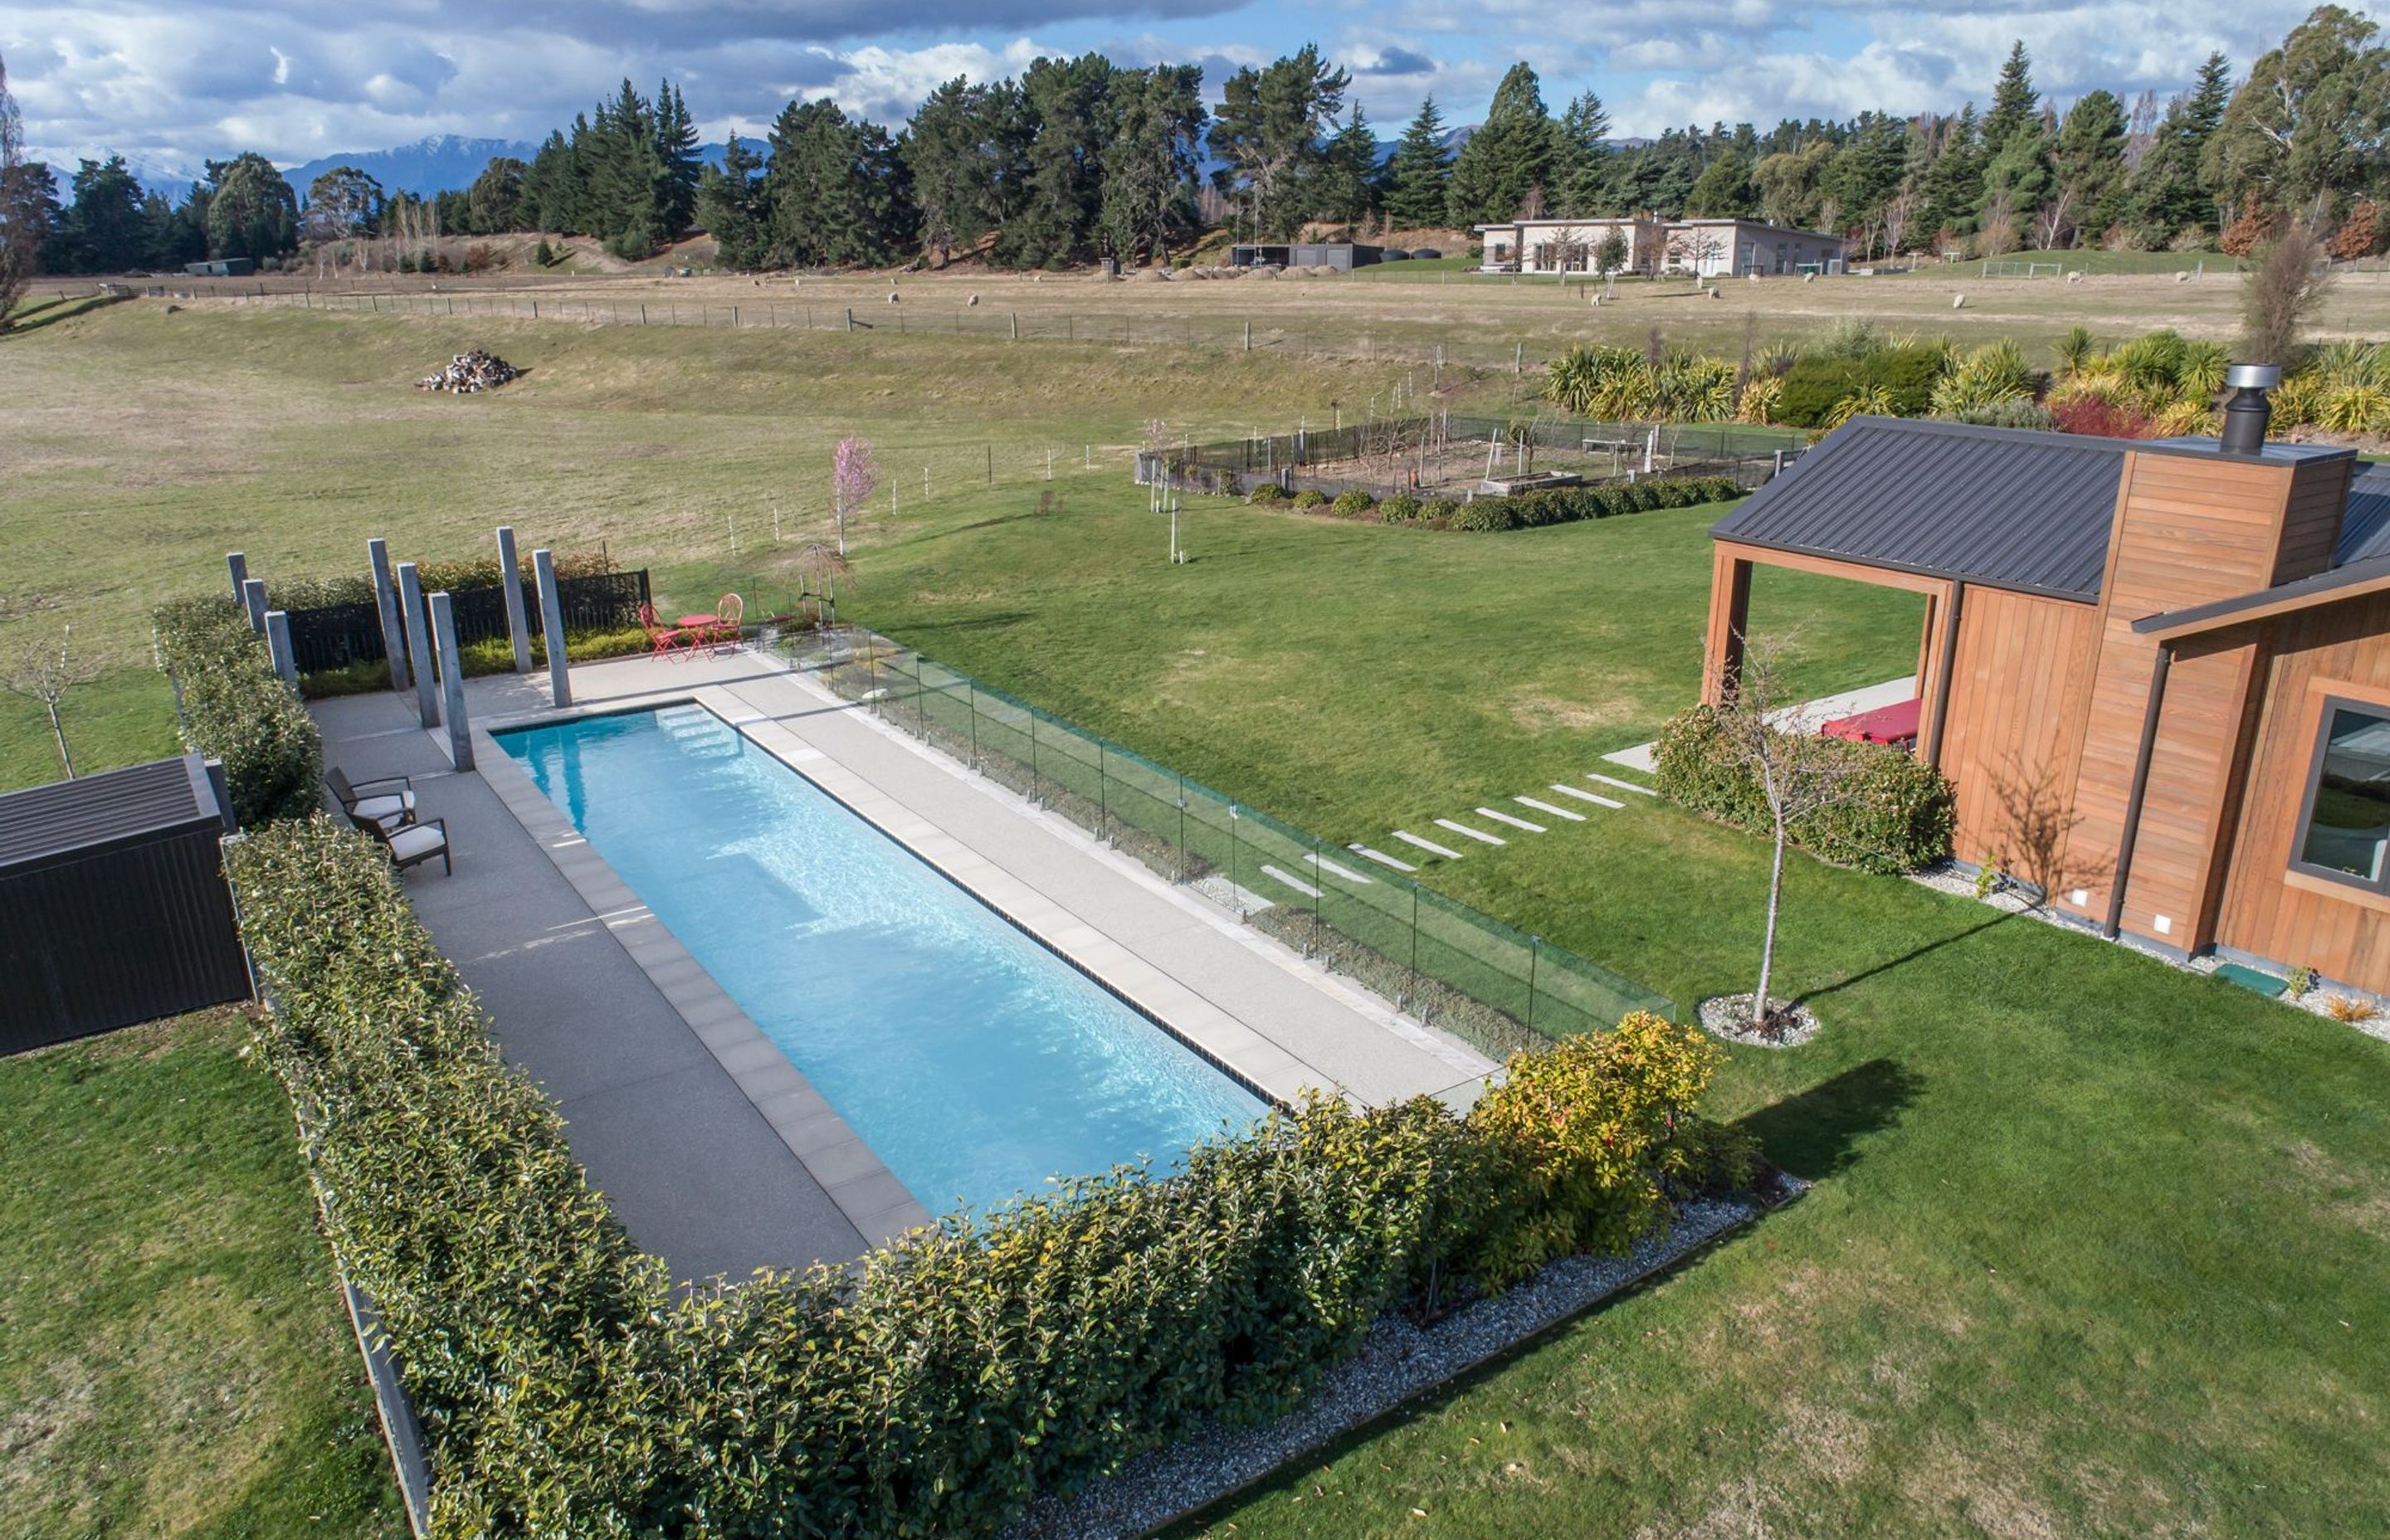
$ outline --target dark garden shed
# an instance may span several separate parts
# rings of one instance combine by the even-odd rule
[[[219,840],[227,830],[223,801],[207,764],[194,754],[53,783],[0,796],[0,1054],[13,1053],[251,995],[251,979],[222,866]]]

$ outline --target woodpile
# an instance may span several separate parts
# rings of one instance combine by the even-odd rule
[[[518,378],[521,371],[488,352],[478,349],[455,356],[448,366],[438,372],[418,381],[418,389],[459,393],[475,393],[501,386]]]

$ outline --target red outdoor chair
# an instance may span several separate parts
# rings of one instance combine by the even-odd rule
[[[697,637],[678,628],[664,627],[659,621],[651,603],[643,602],[637,608],[637,618],[649,641],[651,657],[680,659],[692,654],[697,645]]]
[[[742,639],[743,600],[735,593],[726,593],[722,597],[715,611],[716,622],[708,640],[715,652],[738,647]]]

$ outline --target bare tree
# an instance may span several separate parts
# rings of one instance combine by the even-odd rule
[[[1918,194],[1913,190],[1905,189],[1885,202],[1881,214],[1886,258],[1897,260],[1918,204]]]
[[[46,234],[46,201],[35,181],[47,176],[25,160],[21,117],[8,87],[5,58],[0,58],[0,329],[4,329],[22,299],[34,272],[38,250]]]
[[[1860,775],[1865,764],[1848,744],[1818,732],[1818,723],[1804,720],[1799,706],[1783,699],[1782,669],[1790,643],[1783,637],[1748,640],[1733,690],[1715,713],[1726,764],[1757,783],[1772,818],[1773,850],[1759,976],[1745,1025],[1761,1035],[1779,1036],[1792,1023],[1792,1005],[1771,998],[1785,859],[1792,827],[1816,814],[1855,802],[1862,793]]]
[[[2001,257],[2015,250],[2018,237],[2017,213],[2011,194],[2003,189],[1994,193],[1983,210],[1977,244],[1978,253],[1985,257]]]
[[[71,623],[67,625],[54,652],[47,643],[32,642],[0,670],[0,688],[43,706],[68,779],[76,775],[61,715],[62,702],[71,689],[97,678],[99,671],[95,661],[74,656],[71,649]]]
[[[2291,366],[2307,322],[2332,281],[2325,250],[2313,220],[2294,217],[2281,221],[2275,237],[2263,248],[2257,263],[2243,278],[2242,362]]]
[[[853,580],[854,568],[846,556],[822,542],[811,542],[796,554],[795,566],[800,576],[801,597],[811,597],[828,607],[828,620],[834,622],[836,611],[836,583],[842,579]]]
[[[2035,229],[2038,250],[2056,250],[2061,249],[2062,238],[2073,232],[2075,223],[2074,211],[2080,200],[2080,186],[2075,181],[2062,182],[2053,196],[2036,215]]]

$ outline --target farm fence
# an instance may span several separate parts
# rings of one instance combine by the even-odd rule
[[[1606,969],[1438,893],[1351,849],[1318,839],[1126,749],[867,630],[842,627],[783,637],[782,648],[832,690],[1134,857],[1160,877],[1192,890],[1497,1059],[1569,1034],[1610,1026],[1632,1009],[1674,1014],[1672,1002]]]

